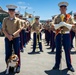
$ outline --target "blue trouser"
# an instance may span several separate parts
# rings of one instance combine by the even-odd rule
[[[24,49],[23,48],[23,35],[21,30],[20,35],[20,50]]]
[[[45,41],[47,37],[46,36],[46,30],[44,31],[45,33]]]
[[[75,36],[75,32],[71,31],[70,30],[71,40],[71,48],[73,48],[73,40]]]
[[[51,35],[50,42],[50,49],[52,46],[52,35],[53,31],[50,31],[50,37]]]
[[[24,46],[26,46],[26,30],[24,33]]]
[[[52,48],[51,46],[53,52],[55,48],[55,34],[56,33],[52,32],[51,40],[51,44]]]
[[[46,32],[46,41],[49,46],[50,38],[50,33],[47,29]]]
[[[35,32],[33,35],[33,51],[35,51],[37,43],[37,40],[38,38],[38,42],[40,50],[42,50],[42,42],[39,41],[40,39],[41,41],[41,32],[38,36]]]
[[[28,32],[26,30],[26,45],[28,42]]]
[[[27,37],[27,44],[29,40],[29,32],[28,30]]]
[[[5,38],[5,59],[6,63],[7,61],[12,54],[12,46],[13,44],[14,51],[17,56],[18,54],[19,60],[18,64],[20,65],[20,48],[19,50],[20,46],[20,41],[19,43],[20,39],[19,37],[17,38],[15,38],[11,41],[8,40],[8,38]]]
[[[25,30],[22,30],[20,33],[20,50],[22,50],[25,44]]]
[[[71,63],[70,52],[70,34],[63,34],[62,39],[63,37],[62,43],[64,48],[66,60],[67,66],[69,69],[71,67]],[[58,34],[56,37],[56,56],[55,60],[56,62],[55,66],[59,67],[60,66],[61,58],[62,55],[61,54],[62,50],[61,52],[61,45],[62,47],[61,42],[61,34]]]
[[[31,38],[30,34],[32,33],[29,31],[28,36],[28,42],[29,42]]]
[[[28,43],[31,38],[30,34],[32,33],[29,31],[28,32]]]
[[[23,47],[25,44],[26,38],[25,31],[26,30],[22,30],[23,38]]]

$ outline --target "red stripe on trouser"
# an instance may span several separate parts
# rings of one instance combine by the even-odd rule
[[[19,59],[18,64],[20,67],[21,63],[20,54],[20,50],[19,48],[18,55]]]

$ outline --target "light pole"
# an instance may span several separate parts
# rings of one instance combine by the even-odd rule
[[[19,14],[21,10],[21,7],[19,7]]]
[[[33,11],[33,17],[35,12],[36,11]]]
[[[27,16],[27,12],[26,11],[28,8],[29,7],[25,7],[25,17]]]

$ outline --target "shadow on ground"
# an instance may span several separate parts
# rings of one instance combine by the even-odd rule
[[[76,54],[76,51],[71,51],[71,54]]]
[[[40,54],[39,50],[38,52],[28,52],[30,53],[27,53],[31,55]]]
[[[56,52],[48,52],[48,54],[56,54]]]
[[[0,75],[6,75],[5,73],[7,72],[5,71],[1,72],[0,71]],[[11,72],[8,74],[7,75],[15,75],[15,73]]]
[[[68,70],[66,69],[62,69],[64,70],[47,70],[44,72],[48,75],[71,75],[69,74],[68,74]]]

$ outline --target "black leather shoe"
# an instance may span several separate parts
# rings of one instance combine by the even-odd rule
[[[54,50],[53,50],[50,52],[54,52]]]
[[[33,49],[31,53],[35,53],[35,49]]]
[[[20,71],[20,66],[18,66],[16,70],[16,73],[19,73]]]
[[[71,72],[75,72],[74,68],[72,67],[67,69],[71,71]]]
[[[51,47],[50,47],[46,49],[51,49]]]
[[[43,50],[40,50],[40,52],[43,52]]]
[[[21,49],[22,54],[24,51],[24,49]]]
[[[51,69],[56,70],[56,69],[59,70],[59,67],[55,66]]]

